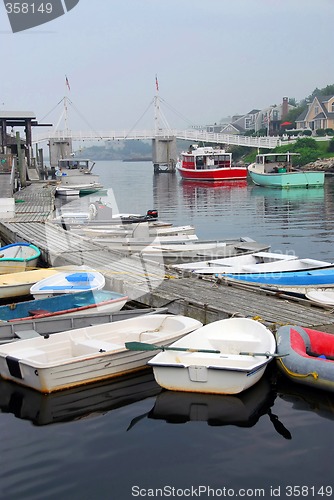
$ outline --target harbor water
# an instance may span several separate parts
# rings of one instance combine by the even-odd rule
[[[0,380],[0,454],[2,458],[0,472],[0,498],[5,500],[20,499],[26,500],[127,500],[133,498],[232,498],[236,497],[289,498],[299,497],[324,499],[334,497],[333,463],[334,459],[334,394],[310,390],[301,385],[289,383],[277,372],[276,365],[272,363],[261,381],[252,388],[238,396],[223,396],[175,393],[161,390],[157,385],[150,370],[112,381],[46,396]],[[244,181],[211,184],[207,183],[182,182],[177,174],[154,174],[151,162],[98,162],[94,169],[109,192],[100,198],[119,212],[144,214],[149,208],[158,210],[160,219],[179,225],[193,224],[200,239],[221,239],[246,236],[271,245],[271,251],[291,252],[303,257],[334,261],[334,177],[327,177],[324,188],[279,190],[261,188]],[[66,204],[84,208],[100,197],[94,194]]]

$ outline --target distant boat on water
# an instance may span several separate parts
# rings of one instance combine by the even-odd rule
[[[199,147],[196,145],[192,145],[188,151],[181,153],[181,159],[177,162],[176,167],[182,178],[186,180],[214,181],[242,179],[246,179],[247,175],[247,166],[232,165],[232,154],[224,150],[211,147]]]
[[[275,188],[317,187],[323,187],[325,176],[324,172],[316,171],[310,171],[293,168],[292,163],[292,159],[300,154],[296,153],[267,153],[265,154],[260,154],[256,156],[256,161],[248,166],[248,170],[250,177],[255,184],[261,186]]]

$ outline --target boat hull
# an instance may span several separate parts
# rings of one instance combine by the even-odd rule
[[[316,388],[333,392],[334,390],[334,335],[328,333],[292,325],[288,325],[278,329],[276,336],[277,340],[277,354],[287,354],[289,355],[278,359],[278,365],[280,369],[289,379],[301,384]]]
[[[236,167],[216,169],[205,170],[189,169],[182,168],[181,166],[177,166],[177,169],[182,179],[187,180],[213,181],[226,180],[231,180],[246,179],[247,175],[247,169],[244,167]]]
[[[235,368],[231,369],[225,368],[218,369],[215,367],[212,369],[200,366],[185,366],[173,367],[153,366],[154,375],[157,382],[163,388],[173,391],[193,392],[211,394],[238,394],[246,390],[260,380],[264,373],[267,363],[265,361],[262,366],[253,371],[246,368],[242,368],[241,364],[238,372]]]
[[[1,377],[31,388],[44,393],[48,393],[99,381],[144,369],[148,360],[152,357],[152,351],[128,351],[125,346],[125,341],[137,341],[150,342],[156,345],[167,345],[202,325],[199,321],[182,316],[158,314],[122,321],[54,334],[49,337],[28,339],[0,346],[0,373]]]
[[[249,169],[249,176],[255,184],[259,186],[277,188],[308,187],[322,187],[324,184],[324,172],[301,172],[269,173],[258,173]]]

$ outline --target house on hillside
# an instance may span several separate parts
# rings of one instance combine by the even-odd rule
[[[306,129],[310,129],[314,131],[318,129],[325,129],[329,128],[334,129],[334,96],[319,96],[314,98],[312,102],[308,104],[308,106],[301,115],[297,118],[296,123],[296,129],[302,130]]]
[[[255,125],[258,114],[261,111],[254,109],[248,113],[244,115],[237,115],[232,117],[232,121],[224,126],[221,131],[222,133],[231,134],[239,134],[237,135],[243,134],[248,131],[255,129]]]
[[[222,133],[235,134],[244,134],[249,131],[253,130],[257,132],[263,129],[267,129],[268,135],[278,135],[280,131],[280,125],[286,118],[290,110],[294,108],[288,101],[288,97],[283,97],[282,103],[278,105],[273,105],[263,109],[262,110],[254,109],[242,116],[233,117],[231,122],[223,127],[221,131]]]

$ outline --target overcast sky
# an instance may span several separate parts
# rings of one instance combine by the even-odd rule
[[[333,49],[334,45],[334,0],[80,0],[77,6],[64,15],[48,23],[26,31],[12,34],[4,6],[1,2],[0,34],[2,45],[1,110],[33,110],[39,121],[56,123],[62,111],[57,105],[66,94],[73,104],[69,116],[70,127],[76,130],[123,130],[153,128],[153,108],[150,104],[155,96],[155,74],[158,78],[160,96],[167,103],[162,108],[170,126],[174,128],[184,128],[193,124],[207,124],[218,122],[224,117],[235,114],[244,114],[254,108],[260,109],[272,104],[279,104],[284,96],[293,97],[300,101],[315,89],[334,83]],[[71,90],[66,89],[65,75],[67,75]]]

